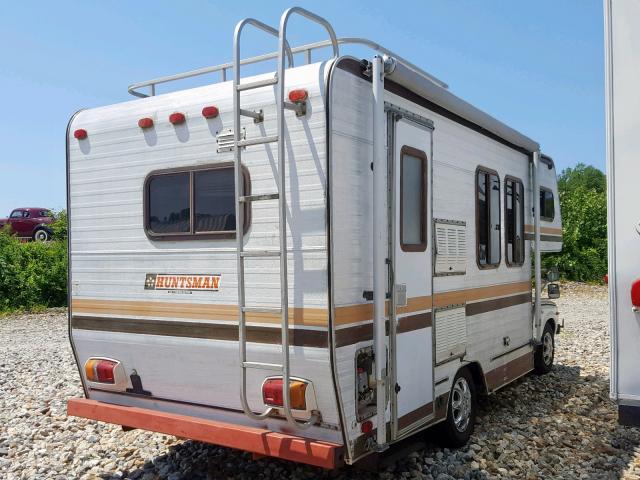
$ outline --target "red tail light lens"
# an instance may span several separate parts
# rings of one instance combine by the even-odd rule
[[[373,430],[373,425],[372,421],[368,421],[370,420],[363,422],[361,425],[361,432],[366,434],[372,432]]]
[[[138,124],[139,128],[143,129],[147,129],[153,127],[154,123],[152,118],[145,117],[147,118],[141,118],[138,122]]]
[[[268,405],[279,406],[283,406],[283,388],[282,390],[283,380],[281,379],[269,379],[264,382],[263,388],[263,397],[264,403]]]
[[[636,309],[640,309],[640,279],[636,279],[632,284],[631,289],[631,300],[632,306],[636,308]]]
[[[288,95],[290,101],[294,103],[300,103],[305,102],[308,98],[308,94],[307,90],[303,89],[294,89],[296,90],[291,90]]]
[[[278,407],[284,407],[283,390],[283,378],[268,378],[263,385],[263,400],[266,405]],[[291,408],[298,410],[306,410],[306,389],[307,385],[305,382],[296,380],[290,380],[290,392]]]
[[[175,112],[170,115],[169,118],[170,123],[174,125],[181,124],[185,122],[186,118],[184,114],[179,112]]]
[[[85,373],[88,380],[94,382],[115,384],[115,377],[114,373],[118,362],[104,359],[89,359],[85,365]]]
[[[219,113],[219,109],[215,106],[207,106],[202,109],[202,113],[203,117],[208,118],[206,119],[214,118],[218,117]]]
[[[86,130],[84,129],[78,129],[74,131],[74,137],[77,139],[83,139],[87,138],[88,134]]]

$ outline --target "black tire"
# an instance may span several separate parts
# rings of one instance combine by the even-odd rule
[[[44,242],[49,241],[51,237],[50,232],[43,228],[39,228],[34,231],[34,232],[32,237],[34,241]]]
[[[466,445],[474,430],[477,406],[476,397],[476,390],[474,381],[470,372],[467,368],[462,368],[457,373],[452,383],[451,390],[449,394],[446,419],[435,427],[437,435],[437,442],[445,447],[454,448],[459,448]]]
[[[534,357],[534,372],[539,375],[542,375],[550,372],[553,367],[555,352],[555,338],[553,326],[551,322],[547,322],[543,331],[540,345],[536,347]]]

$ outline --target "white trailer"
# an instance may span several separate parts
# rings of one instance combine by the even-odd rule
[[[636,176],[640,171],[638,160],[640,145],[636,129],[640,127],[638,112],[640,108],[640,95],[637,84],[640,74],[640,33],[637,28],[640,15],[640,2],[625,0],[604,0],[605,24],[607,143],[609,284],[611,351],[611,396],[619,405],[619,422],[624,425],[640,426],[640,376],[637,369],[640,359],[640,218]]]
[[[232,63],[135,84],[129,91],[141,99],[76,113],[68,124],[67,147],[70,277],[70,338],[87,398],[69,400],[69,414],[161,432],[329,468],[352,463],[437,423],[443,443],[457,447],[467,441],[473,429],[477,395],[491,393],[531,371],[546,372],[553,366],[554,336],[559,329],[557,306],[541,297],[540,253],[560,251],[562,236],[555,167],[537,143],[453,95],[445,84],[401,57],[372,42],[355,38],[338,39],[327,21],[301,8],[285,10],[278,30],[250,18],[236,26]],[[326,27],[330,40],[291,48],[286,39],[287,21],[295,13]],[[241,35],[249,25],[279,38],[278,52],[243,60],[240,56]],[[159,84],[218,71],[219,83],[155,96]],[[277,62],[277,72],[242,78],[241,66],[271,59]],[[371,58],[363,60],[338,53],[353,43],[373,50]],[[331,58],[313,63],[310,57],[327,48]],[[306,65],[293,66],[294,56],[306,58]]]

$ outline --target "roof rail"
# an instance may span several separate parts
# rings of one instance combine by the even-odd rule
[[[228,62],[216,66],[206,67],[181,73],[157,78],[133,84],[128,87],[128,92],[137,97],[144,98],[156,95],[156,85],[167,83],[213,73],[220,73],[220,82],[227,81],[227,72],[233,68],[233,62]],[[335,39],[338,45],[359,45],[367,47],[382,54],[393,57],[397,62],[402,64],[419,75],[422,76],[441,88],[448,89],[447,84],[399,55],[368,39],[355,37],[344,37]],[[311,64],[312,51],[332,46],[334,41],[330,39],[287,49],[292,54],[305,53],[306,64]],[[278,58],[279,52],[272,52],[240,60],[240,65],[254,64]],[[142,93],[140,89],[149,87],[149,93]],[[293,67],[293,60],[289,66]]]

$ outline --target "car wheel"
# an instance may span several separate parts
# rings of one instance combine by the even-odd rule
[[[475,385],[470,372],[467,368],[460,369],[454,379],[449,396],[448,403],[447,416],[445,420],[436,427],[439,433],[437,442],[446,447],[458,448],[464,446],[468,441],[474,430],[477,404]]]
[[[546,374],[552,369],[554,360],[555,351],[554,330],[551,322],[547,322],[544,328],[540,345],[536,347],[534,358],[534,371],[538,374]]]
[[[33,240],[35,241],[44,242],[49,240],[50,238],[49,232],[44,229],[41,228],[36,230],[33,235]]]

